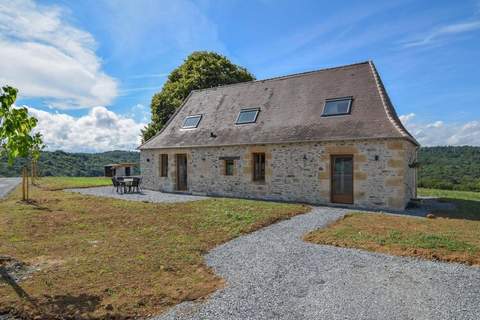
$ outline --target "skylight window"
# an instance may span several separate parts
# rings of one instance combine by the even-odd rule
[[[258,114],[260,110],[259,108],[251,108],[249,109],[242,109],[239,114],[236,121],[236,124],[240,124],[255,123],[258,116]]]
[[[350,114],[351,108],[352,98],[348,97],[350,98],[346,98],[332,99],[326,100],[322,116],[328,116],[341,115]]]
[[[202,117],[202,115],[195,115],[193,116],[187,116],[184,121],[182,128],[197,128]]]

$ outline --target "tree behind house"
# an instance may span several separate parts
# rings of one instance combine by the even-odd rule
[[[225,57],[213,52],[199,51],[193,53],[187,57],[183,64],[171,72],[161,91],[152,96],[151,107],[152,121],[142,131],[142,138],[144,142],[152,137],[161,129],[192,90],[203,89],[223,85],[255,80],[253,75],[243,67],[234,64]]]

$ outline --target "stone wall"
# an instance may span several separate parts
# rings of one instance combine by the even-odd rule
[[[354,155],[354,206],[376,208],[403,209],[410,198],[415,197],[415,177],[414,170],[408,166],[408,161],[416,155],[416,147],[405,139],[379,139],[377,140],[329,142],[314,142],[240,146],[212,147],[173,149],[141,150],[141,165],[144,188],[171,192],[175,191],[176,181],[176,154],[186,154],[188,163],[188,184],[190,193],[235,197],[304,202],[316,204],[330,204],[330,155]],[[257,152],[265,153],[266,163],[265,182],[253,182],[253,154]],[[168,177],[160,177],[160,157],[161,153],[168,154]],[[234,176],[225,176],[225,161],[221,157],[234,157]]]

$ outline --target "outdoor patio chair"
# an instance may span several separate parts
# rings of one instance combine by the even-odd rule
[[[137,188],[140,193],[142,190],[142,184],[143,178],[141,177],[136,178],[138,179],[138,186]]]
[[[142,181],[138,178],[134,178],[131,184],[130,189],[131,187],[130,191],[133,192],[140,192],[139,185],[140,187],[140,181]]]
[[[112,181],[113,189],[112,191],[116,189],[117,194],[118,193],[120,185],[120,184],[117,179],[116,177],[112,177],[111,179]]]

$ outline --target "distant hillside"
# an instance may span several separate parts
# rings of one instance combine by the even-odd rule
[[[428,188],[447,189],[474,191],[480,191],[480,147],[475,147],[463,146],[461,147],[425,147],[420,149],[419,156],[420,167],[419,170],[419,186]]]
[[[61,151],[49,152],[42,152],[38,164],[39,171],[42,176],[103,176],[104,172],[104,165],[113,163],[128,162],[139,163],[140,152],[118,151],[112,151],[108,152],[91,154],[87,153],[68,153]],[[25,161],[17,161],[13,167],[9,167],[5,158],[0,159],[0,176],[18,176]],[[136,168],[133,174],[138,174],[140,169]]]

